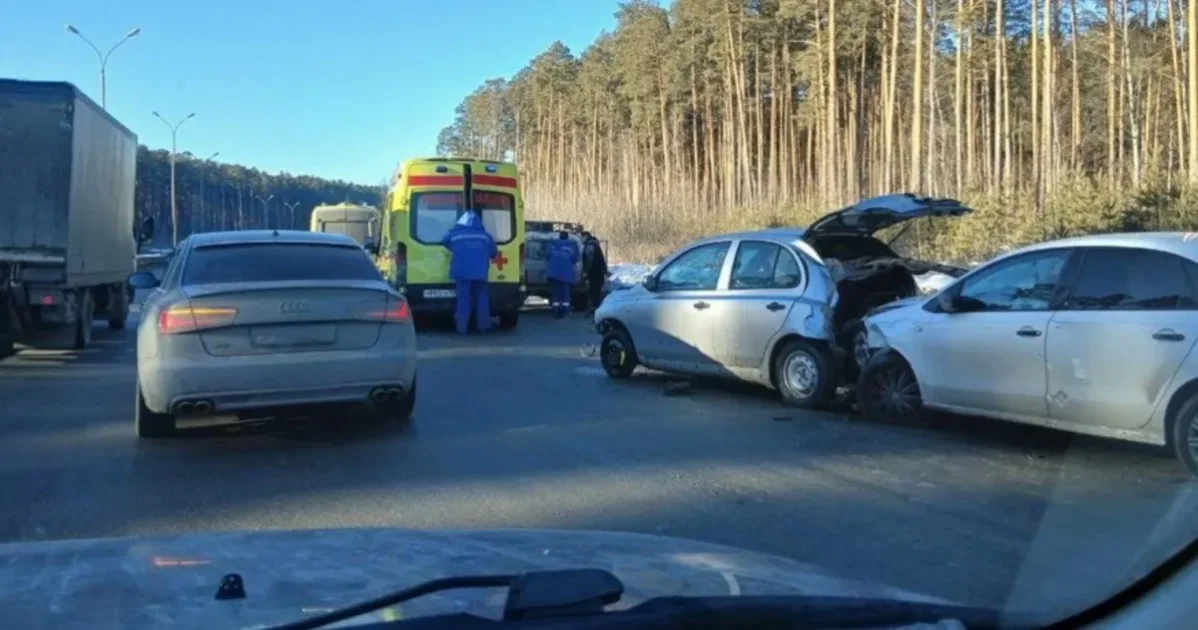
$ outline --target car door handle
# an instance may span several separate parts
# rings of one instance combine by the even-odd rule
[[[1027,337],[1038,337],[1043,333],[1039,330],[1030,327],[1026,327],[1018,330],[1016,333],[1018,336]]]
[[[772,302],[765,307],[771,311],[777,311],[785,309],[785,305],[777,302]]]
[[[693,307],[698,310],[704,310],[710,306],[707,302],[700,301],[693,304]]]
[[[1185,340],[1185,335],[1177,332],[1171,329],[1163,329],[1153,334],[1153,339],[1163,341],[1168,341],[1173,342]]]

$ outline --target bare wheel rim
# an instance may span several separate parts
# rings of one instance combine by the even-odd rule
[[[612,338],[606,342],[603,352],[603,357],[607,364],[613,367],[623,367],[626,356],[626,350],[622,342],[618,339]]]
[[[1192,460],[1198,461],[1198,415],[1194,415],[1191,419],[1187,429],[1186,437],[1187,449],[1189,455]]]
[[[910,371],[902,367],[890,366],[880,370],[871,377],[867,397],[872,406],[890,417],[907,417],[913,414],[920,404],[920,396],[918,385]]]
[[[789,390],[799,397],[810,397],[815,393],[819,380],[819,368],[814,358],[805,352],[792,353],[786,360],[783,371],[784,379]]]

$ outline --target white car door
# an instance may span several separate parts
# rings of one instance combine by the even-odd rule
[[[717,291],[730,247],[730,240],[696,245],[671,260],[653,277],[651,290],[637,302],[635,315],[629,321],[638,354],[646,365],[682,371],[712,371],[714,364],[712,320],[716,310],[713,294]]]
[[[1198,338],[1198,301],[1189,272],[1198,271],[1194,263],[1167,252],[1143,249],[1094,247],[1085,249],[1076,281],[1062,307],[1050,321],[1047,347],[1049,412],[1053,419],[1114,429],[1134,429],[1147,424],[1178,369]]]
[[[1045,346],[1047,329],[1062,272],[1072,252],[1068,248],[1034,251],[997,261],[971,274],[946,292],[938,304],[951,304],[951,309],[940,308],[922,318],[914,331],[918,338],[909,356],[919,380],[926,404],[955,410],[1019,415],[1043,418],[1047,416]]]

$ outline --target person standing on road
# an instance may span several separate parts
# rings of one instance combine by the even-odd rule
[[[489,274],[490,260],[499,253],[493,237],[482,226],[481,213],[476,210],[467,210],[459,219],[452,229],[443,237],[441,244],[451,251],[450,278],[454,280],[456,289],[455,322],[457,334],[467,334],[473,304],[476,328],[481,332],[486,332],[491,325],[487,279]]]
[[[587,291],[589,312],[594,312],[598,307],[602,299],[602,290],[608,275],[608,267],[599,240],[587,232],[583,232],[583,266],[584,280],[587,284]]]
[[[567,315],[571,306],[572,286],[575,280],[575,266],[579,260],[579,254],[576,243],[569,239],[567,232],[561,231],[558,239],[551,242],[546,265],[546,276],[550,285],[550,300],[551,308],[559,319]]]

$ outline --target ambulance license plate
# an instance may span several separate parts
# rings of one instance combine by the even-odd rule
[[[456,297],[456,291],[452,289],[436,289],[432,290],[423,290],[423,298],[437,299],[452,298]]]

